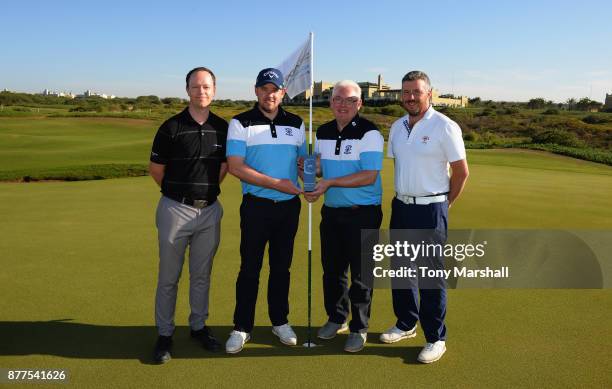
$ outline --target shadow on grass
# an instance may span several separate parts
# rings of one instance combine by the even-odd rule
[[[118,326],[75,323],[68,319],[48,321],[0,321],[0,356],[50,355],[68,358],[89,359],[136,359],[145,364],[152,364],[152,352],[157,334],[155,326]],[[338,335],[335,339],[324,341],[316,338],[316,328],[311,329],[312,339],[319,347],[307,348],[300,345],[307,340],[307,326],[294,326],[299,341],[298,346],[290,347],[281,344],[276,336],[272,335],[270,326],[257,327],[253,330],[251,339],[240,354],[229,355],[223,351],[212,353],[205,350],[196,342],[190,338],[188,326],[178,326],[175,332],[172,359],[248,358],[255,357],[312,357],[335,355],[351,356],[343,350],[346,334]],[[370,333],[368,337],[369,341],[364,349],[355,355],[372,355],[395,358],[403,358],[406,363],[415,363],[420,347],[400,347],[378,343],[379,333]],[[218,340],[223,344],[232,330],[231,326],[210,326]]]

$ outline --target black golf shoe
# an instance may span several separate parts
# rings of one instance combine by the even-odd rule
[[[219,351],[221,346],[219,342],[217,341],[209,327],[205,326],[201,329],[196,331],[191,330],[191,337],[199,341],[205,349],[214,352]]]
[[[161,364],[168,362],[172,358],[170,353],[172,346],[172,336],[163,336],[159,335],[155,346],[153,358],[156,363]]]

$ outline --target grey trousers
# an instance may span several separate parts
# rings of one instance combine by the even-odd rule
[[[190,276],[189,299],[191,311],[189,318],[190,327],[194,330],[202,329],[208,316],[210,280],[213,259],[220,241],[220,224],[223,213],[222,206],[218,200],[208,207],[201,209],[182,204],[166,197],[162,196],[157,207],[156,218],[159,246],[159,271],[155,305],[155,319],[159,335],[172,336],[175,328],[174,320],[178,285],[182,270],[187,246],[189,245],[189,272]]]

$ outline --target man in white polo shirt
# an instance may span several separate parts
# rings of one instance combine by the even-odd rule
[[[388,156],[395,159],[395,186],[396,196],[392,202],[390,229],[432,230],[446,241],[448,210],[460,195],[469,174],[465,150],[460,128],[455,122],[431,107],[431,84],[427,75],[420,71],[411,71],[402,78],[402,104],[408,114],[394,122],[390,130],[388,146]],[[397,317],[396,324],[380,336],[382,342],[391,343],[416,336],[416,322],[420,321],[427,343],[418,356],[419,362],[430,363],[439,360],[445,352],[446,328],[444,323],[446,312],[446,290],[443,284],[435,288],[424,287],[420,281],[420,286],[402,289],[394,287],[392,291],[394,311]],[[443,267],[443,257],[433,258],[434,266]]]

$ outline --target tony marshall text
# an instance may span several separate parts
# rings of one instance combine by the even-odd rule
[[[465,267],[455,267],[451,269],[431,269],[427,267],[419,267],[415,268],[401,267],[398,269],[384,269],[381,267],[374,267],[373,274],[375,278],[433,278],[442,279],[457,278],[509,278],[509,267],[505,266],[497,269],[493,269],[487,266],[483,269],[469,269]]]

